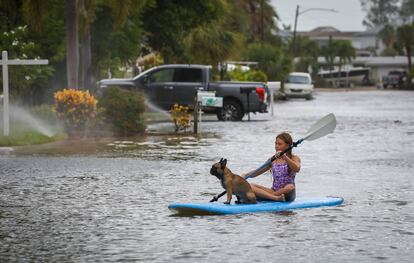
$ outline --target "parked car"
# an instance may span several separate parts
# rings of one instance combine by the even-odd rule
[[[287,79],[284,84],[284,93],[287,98],[299,98],[312,99],[313,94],[314,86],[312,82],[312,79],[309,73],[295,72],[293,72],[289,74]]]
[[[402,86],[406,80],[407,73],[405,72],[407,71],[399,70],[392,70],[394,71],[390,71],[387,75],[383,76],[383,87],[386,88],[396,88]]]
[[[223,107],[219,108],[208,108],[203,110],[206,112],[215,112],[219,120],[225,120],[238,121],[242,119],[246,112],[261,113],[267,112],[266,98],[268,93],[268,89],[265,83],[255,82],[236,82],[226,81],[212,82],[212,77],[211,66],[203,65],[175,64],[173,65],[163,65],[152,68],[130,79],[104,79],[98,82],[98,93],[103,92],[106,87],[111,86],[116,86],[124,88],[142,90],[151,102],[155,104],[163,110],[170,110],[174,104],[186,105],[192,108],[194,103],[194,98],[198,91],[214,91],[216,96],[223,98]]]

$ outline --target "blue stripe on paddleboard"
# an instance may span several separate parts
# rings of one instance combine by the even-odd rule
[[[228,205],[221,203],[173,203],[168,206],[169,209],[179,213],[202,214],[235,214],[244,213],[267,212],[274,212],[290,210],[294,209],[307,208],[326,206],[334,206],[343,203],[343,198],[337,197],[321,197],[319,198],[298,198],[292,202],[261,201],[256,204],[232,204]]]

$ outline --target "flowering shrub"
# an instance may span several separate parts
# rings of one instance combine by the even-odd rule
[[[179,132],[181,130],[186,130],[191,124],[191,116],[189,112],[189,107],[184,106],[176,104],[170,109],[171,115],[171,119],[175,126],[175,132]]]
[[[85,129],[87,123],[95,118],[96,114],[97,106],[96,108],[97,100],[93,96],[89,94],[89,91],[84,91],[72,89],[64,89],[63,91],[59,91],[54,94],[55,104],[54,108],[57,116],[64,124],[67,131],[81,131]]]

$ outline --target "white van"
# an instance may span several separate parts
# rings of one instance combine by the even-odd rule
[[[287,79],[284,84],[284,92],[286,97],[289,98],[299,98],[312,99],[313,92],[314,88],[311,77],[309,73],[297,72],[293,72],[289,74]]]

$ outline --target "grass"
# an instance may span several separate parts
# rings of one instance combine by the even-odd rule
[[[45,135],[35,131],[25,131],[27,132],[12,133],[11,132],[9,136],[0,135],[0,146],[19,146],[26,145],[41,144],[58,140],[65,138],[65,135],[60,134],[49,137]]]
[[[45,143],[59,140],[63,139],[67,136],[59,132],[53,136],[49,137],[39,132],[28,126],[11,122],[10,125],[10,131],[9,136],[4,136],[3,127],[1,127],[0,132],[0,146],[19,146],[26,145],[41,144]]]

